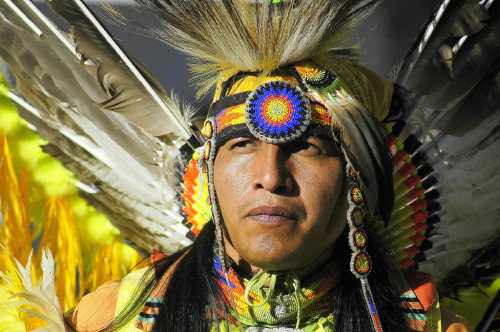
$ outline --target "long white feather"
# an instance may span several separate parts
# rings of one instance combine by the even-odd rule
[[[71,2],[52,2],[60,12],[81,21],[67,20],[76,25],[71,32],[71,37],[61,30],[54,34],[55,25],[47,23],[47,18],[33,9],[28,0],[24,0],[16,5],[25,15],[41,29],[44,38],[39,39],[20,17],[12,13],[12,9],[0,1],[0,53],[15,78],[15,85],[10,87],[13,91],[0,90],[19,105],[21,114],[51,145],[45,149],[60,159],[93,193],[86,193],[94,203],[107,212],[113,222],[130,242],[147,251],[154,248],[174,252],[191,243],[186,236],[189,230],[182,223],[176,184],[167,175],[172,172],[170,165],[178,159],[178,147],[186,143],[185,137],[145,91],[106,43],[99,39],[99,34]],[[176,98],[164,94],[160,88],[155,87],[173,113],[182,113]]]

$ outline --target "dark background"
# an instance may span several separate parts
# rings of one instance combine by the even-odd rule
[[[364,51],[363,62],[374,70],[387,77],[391,77],[392,70],[402,59],[427,21],[441,2],[440,0],[384,0],[374,13],[360,27],[357,38]],[[131,56],[143,63],[160,81],[168,91],[173,91],[183,99],[195,103],[193,87],[188,83],[188,72],[184,56],[178,52],[169,48],[156,40],[138,35],[121,26],[106,23],[109,29]],[[133,16],[133,20],[143,21],[139,14],[128,11],[124,4],[128,1],[121,0],[120,5]],[[99,9],[98,0],[87,1],[95,9]],[[214,1],[212,0],[191,0],[195,1]]]

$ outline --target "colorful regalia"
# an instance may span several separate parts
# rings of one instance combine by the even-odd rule
[[[53,0],[48,4],[71,28],[66,33],[28,1],[0,1],[0,54],[12,79],[9,88],[0,91],[19,106],[21,115],[49,142],[47,149],[80,179],[83,197],[106,213],[125,239],[144,252],[160,251],[170,255],[190,245],[207,222],[216,225],[213,269],[230,314],[221,321],[213,317],[213,331],[335,331],[335,320],[329,295],[335,288],[335,269],[326,268],[304,284],[292,275],[262,271],[247,279],[238,275],[224,250],[224,228],[214,185],[214,162],[218,148],[230,139],[244,134],[272,144],[287,144],[312,133],[326,135],[338,146],[345,164],[348,209],[346,214],[351,273],[358,279],[372,329],[377,332],[384,331],[368,277],[373,268],[367,229],[380,241],[406,274],[424,278],[415,284],[409,277],[407,290],[400,297],[411,329],[441,331],[440,305],[433,281],[416,270],[431,273],[439,283],[453,289],[465,282],[456,275],[467,268],[472,270],[467,283],[498,276],[498,259],[486,254],[498,250],[500,173],[498,134],[500,112],[498,41],[500,4],[496,1],[444,1],[402,63],[393,83],[361,65],[348,41],[353,27],[376,5],[376,1],[360,0],[270,1],[159,1],[135,1],[161,20],[158,30],[144,30],[192,57],[191,67],[200,97],[214,92],[210,109],[196,111],[163,90],[137,62],[131,60],[82,0]],[[151,331],[157,318],[168,278],[160,276],[158,285],[123,331]],[[102,288],[96,292],[110,301],[109,318],[119,315],[145,270],[137,270],[111,288]],[[372,132],[376,145],[386,145],[387,156],[377,156],[372,146],[358,147],[353,132]],[[52,321],[54,330],[64,330],[64,324],[56,322],[61,310],[53,303],[53,310],[43,311],[39,318]],[[392,211],[381,211],[378,205],[379,200],[395,201]],[[366,165],[356,159],[358,154],[369,155],[374,165]],[[475,265],[476,260],[486,260],[492,268],[486,271]],[[360,122],[352,118],[349,108],[359,109]],[[386,159],[392,161],[393,174],[386,173]],[[393,183],[389,191],[377,183]],[[92,293],[78,308],[91,303]],[[111,9],[113,19],[124,19]],[[50,265],[51,259],[48,253],[44,265]],[[29,302],[29,291],[21,295]]]

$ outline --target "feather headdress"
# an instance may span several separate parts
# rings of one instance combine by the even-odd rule
[[[326,54],[348,56],[353,56],[353,48],[347,45],[354,23],[365,16],[379,2],[374,0],[259,1],[239,0],[197,1],[165,1],[135,0],[136,3],[158,18],[161,26],[155,33],[157,38],[191,56],[191,67],[195,81],[199,87],[198,96],[205,95],[221,76],[228,77],[240,72],[259,72],[268,73],[275,69],[294,63]],[[121,20],[120,15],[112,11],[115,20]]]

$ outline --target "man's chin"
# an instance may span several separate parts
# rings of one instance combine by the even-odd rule
[[[237,252],[238,256],[253,267],[267,271],[275,271],[290,270],[300,265],[304,250],[301,245],[296,245],[303,242],[289,237],[277,236],[274,234],[259,234],[252,237],[247,237],[244,241],[233,243],[234,249]]]
[[[245,261],[253,267],[259,269],[266,271],[279,271],[292,270],[297,267],[297,261],[296,257],[292,254],[277,253],[269,252],[261,252],[259,251],[242,257]]]

